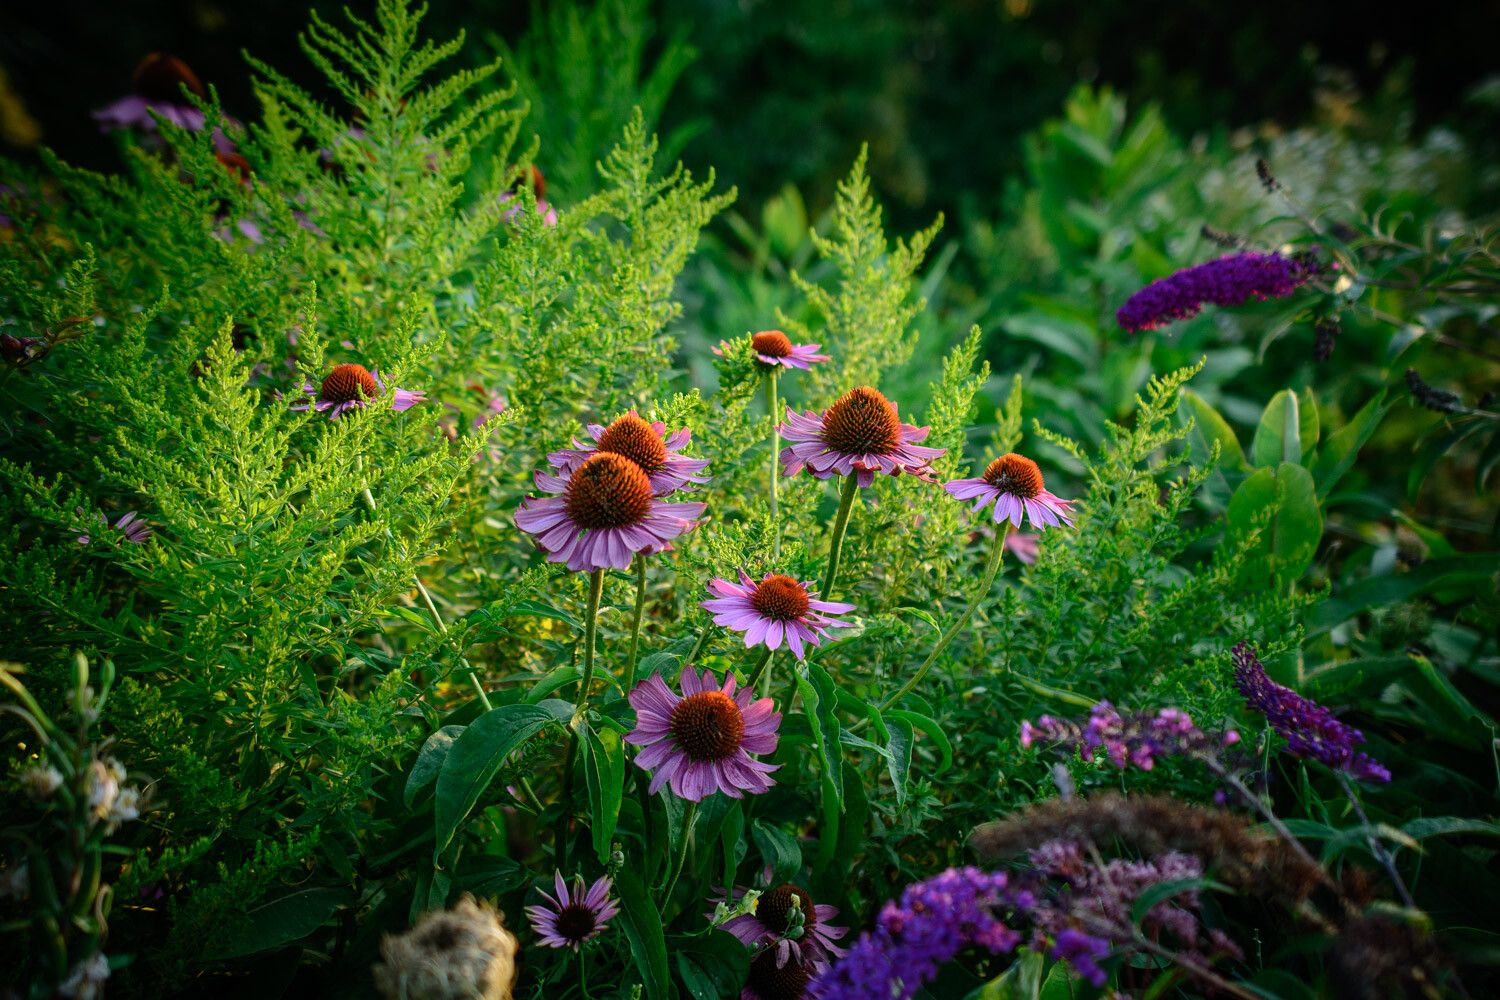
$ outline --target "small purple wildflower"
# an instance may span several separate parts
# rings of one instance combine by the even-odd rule
[[[808,995],[825,1000],[908,1000],[950,960],[963,948],[976,945],[997,953],[1009,952],[1021,941],[1021,935],[1001,922],[995,911],[1014,905],[1005,872],[988,873],[972,866],[949,869],[931,879],[906,887],[899,902],[889,900],[881,912],[874,930],[863,934],[843,958],[808,984]]]
[[[1368,755],[1354,750],[1354,745],[1365,741],[1363,732],[1335,719],[1329,709],[1270,679],[1252,647],[1247,642],[1240,642],[1231,650],[1235,666],[1235,685],[1251,708],[1265,715],[1272,728],[1287,740],[1287,750],[1295,756],[1318,761],[1359,781],[1378,783],[1388,782],[1391,777],[1389,770]]]
[[[1095,987],[1103,987],[1108,976],[1097,963],[1106,958],[1112,949],[1109,940],[1089,935],[1074,928],[1066,928],[1058,933],[1050,953],[1052,957],[1069,963],[1077,973]]]
[[[1288,295],[1319,271],[1316,263],[1308,253],[1290,257],[1275,253],[1240,252],[1188,268],[1153,282],[1135,292],[1117,312],[1118,326],[1129,332],[1152,330],[1197,315],[1205,304],[1238,306],[1252,299],[1261,300]]]
[[[1154,713],[1123,716],[1106,700],[1094,706],[1086,722],[1058,719],[1045,715],[1033,722],[1023,721],[1021,728],[1021,746],[1028,748],[1035,742],[1051,743],[1068,750],[1078,749],[1085,759],[1092,760],[1096,749],[1103,747],[1115,767],[1122,769],[1132,764],[1144,770],[1152,770],[1157,759],[1174,756],[1214,754],[1240,741],[1239,734],[1231,729],[1220,735],[1207,734],[1195,725],[1189,715],[1175,708],[1163,708]]]

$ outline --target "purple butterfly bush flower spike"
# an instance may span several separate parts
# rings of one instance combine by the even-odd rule
[[[697,484],[709,483],[712,478],[702,474],[708,465],[708,460],[689,458],[678,453],[691,442],[691,431],[685,428],[668,435],[662,422],[647,422],[633,409],[607,425],[591,424],[586,428],[594,443],[592,447],[573,439],[573,448],[548,453],[547,461],[563,475],[568,475],[589,458],[598,453],[615,453],[630,459],[646,473],[657,496],[664,496],[677,491],[694,491]]]
[[[1287,750],[1295,756],[1318,761],[1359,781],[1375,783],[1389,782],[1391,778],[1389,770],[1371,757],[1353,748],[1366,739],[1361,731],[1335,719],[1329,709],[1270,679],[1251,645],[1242,641],[1231,650],[1235,666],[1234,684],[1251,708],[1264,715],[1273,729],[1287,740]]]
[[[805,468],[818,480],[857,474],[859,488],[872,486],[876,472],[894,476],[903,473],[934,482],[930,462],[943,455],[947,449],[919,445],[929,434],[929,428],[900,423],[896,405],[874,388],[862,386],[851,389],[821,414],[808,411],[799,416],[788,407],[786,423],[777,428],[780,435],[792,444],[781,452],[783,475],[791,476]]]
[[[1076,501],[1063,499],[1046,490],[1044,480],[1036,463],[1022,455],[1010,453],[992,461],[981,477],[951,480],[943,486],[945,491],[960,500],[976,500],[972,511],[977,512],[994,503],[993,520],[998,524],[1008,521],[1017,528],[1021,526],[1024,515],[1039,532],[1049,526],[1072,525],[1075,515],[1070,508]],[[1022,561],[1035,561],[1035,544],[1031,548],[1031,559]]]
[[[608,896],[613,883],[609,877],[601,877],[585,890],[582,876],[576,876],[570,888],[559,871],[554,873],[555,898],[539,890],[545,904],[526,906],[524,912],[539,935],[539,944],[554,948],[570,948],[578,953],[583,944],[597,936],[620,910],[618,904]]]
[[[329,412],[329,419],[336,420],[347,411],[364,408],[372,400],[382,395],[386,387],[378,371],[367,370],[362,365],[349,363],[335,366],[318,387],[305,382],[301,390],[308,400],[288,407],[293,410],[304,411],[310,408],[320,412]],[[425,392],[398,389],[393,393],[392,410],[403,411],[425,400]]]
[[[836,964],[810,982],[808,994],[820,1000],[908,1000],[964,947],[977,946],[996,953],[1010,952],[1021,940],[1021,935],[1001,922],[995,912],[1015,903],[1006,873],[956,867],[905,889],[899,903],[890,900],[881,911],[874,931],[865,933]]]
[[[636,552],[651,554],[665,550],[673,540],[693,528],[707,507],[702,503],[667,504],[658,498],[646,473],[630,459],[615,453],[598,452],[581,463],[565,478],[538,471],[535,475],[536,487],[552,496],[524,499],[514,515],[517,526],[533,536],[549,562],[565,562],[570,571],[590,571],[603,568],[628,569]]]
[[[1129,332],[1152,330],[1197,315],[1205,304],[1238,306],[1252,299],[1261,300],[1289,295],[1320,270],[1310,252],[1288,257],[1278,253],[1240,252],[1188,268],[1153,282],[1133,294],[1117,312],[1118,326]]]
[[[684,665],[680,677],[681,696],[671,690],[658,673],[652,675],[629,692],[628,701],[637,713],[636,727],[624,739],[641,749],[634,758],[637,766],[654,773],[648,791],[653,795],[669,783],[674,795],[696,803],[716,791],[735,799],[767,791],[774,782],[767,776],[780,768],[748,756],[774,753],[778,744],[777,731],[782,718],[770,698],[755,699],[750,688],[738,689],[734,673],[727,673],[721,686],[710,669],[699,674],[691,664]]]
[[[819,646],[831,627],[852,627],[853,623],[845,622],[829,616],[854,611],[854,605],[815,600],[808,581],[800,582],[788,576],[768,574],[758,583],[740,569],[740,584],[719,578],[709,581],[708,589],[715,597],[700,603],[701,607],[713,613],[715,624],[743,633],[746,649],[762,643],[772,650],[779,648],[784,639],[798,661],[804,659],[806,645]]]

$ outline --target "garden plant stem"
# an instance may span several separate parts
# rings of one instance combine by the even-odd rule
[[[1404,905],[1412,910],[1417,908],[1413,898],[1395,866],[1394,859],[1390,852],[1371,831],[1367,836],[1368,845],[1373,855],[1386,871]],[[1362,824],[1368,829],[1372,825],[1355,791],[1344,772],[1336,771],[1336,776]]]
[[[605,570],[596,568],[590,575],[590,586],[585,619],[584,642],[584,670],[578,699],[573,718],[574,740],[577,740],[577,725],[584,715],[594,670],[594,650],[597,626],[597,616],[602,594]]]
[[[854,471],[849,475],[844,477],[844,484],[839,507],[832,529],[828,564],[825,577],[819,590],[819,598],[824,601],[832,600],[832,589],[835,584],[840,562],[842,546],[853,503],[858,489],[858,472]]]
[[[774,653],[767,645],[745,682],[745,688],[754,688],[757,682],[766,671]]]
[[[777,403],[777,385],[778,369],[774,367],[765,376],[768,412],[771,418],[771,447],[769,468],[770,488],[770,517],[772,525],[772,550],[773,562],[779,565],[780,545],[780,527],[778,509],[779,452],[780,448],[778,421],[780,416]]]
[[[681,828],[678,848],[664,892],[660,898],[661,906],[665,907],[671,896],[680,875],[688,848],[689,836],[698,805],[698,802],[688,802],[684,811]]]
[[[623,677],[622,689],[627,695],[633,686],[638,654],[646,588],[646,571],[643,553],[637,552],[634,556],[634,565],[637,581],[630,648],[627,664]]]

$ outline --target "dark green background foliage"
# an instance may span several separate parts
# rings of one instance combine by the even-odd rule
[[[1497,238],[1495,4],[1344,14],[1288,4],[601,2],[594,4],[436,4],[420,30],[401,4],[382,5],[379,53],[349,57],[342,14],[311,22],[305,4],[34,5],[0,35],[0,59],[46,144],[1,162],[13,224],[0,238],[0,333],[47,339],[42,357],[0,370],[0,655],[61,718],[78,651],[119,672],[100,730],[122,762],[155,781],[156,811],[113,837],[112,995],[367,995],[381,937],[466,891],[497,900],[526,946],[534,940],[521,913],[558,866],[597,876],[619,842],[621,917],[590,957],[594,997],[737,996],[748,953],[702,920],[712,885],[749,884],[768,864],[862,929],[905,884],[962,861],[972,827],[1056,794],[1047,759],[1018,745],[1021,719],[1077,713],[1103,698],[1132,711],[1179,705],[1204,724],[1262,735],[1230,684],[1229,646],[1251,639],[1277,679],[1338,708],[1395,776],[1364,799],[1474,997],[1494,987],[1499,677],[1496,541]],[[697,607],[711,576],[824,573],[838,490],[804,475],[781,481],[782,559],[770,560],[768,418],[744,334],[771,327],[822,345],[833,361],[779,380],[784,400],[819,411],[852,385],[877,385],[942,448],[938,478],[972,475],[1009,450],[1036,456],[1054,493],[1081,501],[1077,526],[1045,533],[1033,566],[1012,560],[919,686],[888,704],[974,595],[993,529],[928,483],[884,477],[854,508],[837,589],[857,621],[798,673],[778,654],[770,687],[785,715],[771,793],[703,802],[677,896],[652,899],[681,835],[682,803],[652,795],[619,739],[633,718],[619,685],[635,612],[644,614],[640,669],[675,679],[683,658],[745,675],[755,658]],[[599,618],[602,685],[569,753],[589,579],[546,563],[512,521],[549,449],[631,407],[693,433],[692,455],[711,460],[707,523],[649,564],[641,601],[633,574],[607,573]],[[1141,285],[1222,253],[1204,224],[1260,249],[1312,249],[1340,266],[1290,296],[1126,335],[1114,312]],[[207,136],[168,129],[169,157],[96,132],[86,113],[124,91],[134,61],[157,48],[185,56],[242,122],[252,186],[222,168]],[[1289,1000],[1331,994],[1319,947],[1252,903],[1231,901],[1225,919],[1249,955],[1228,972]],[[1374,864],[1330,775],[1266,750],[1263,787],[1331,866]],[[400,414],[378,404],[336,422],[287,410],[287,400],[338,362],[362,362],[428,400]],[[43,997],[60,974],[20,904],[1,900],[8,971]],[[529,947],[517,996],[577,997],[578,965]],[[1127,785],[1205,800],[1215,789],[1193,766],[1169,761]],[[561,216],[553,227],[505,194],[534,161]],[[1004,970],[966,957],[929,994],[961,998]],[[7,757],[0,806],[29,832],[18,752]],[[1412,401],[1408,366],[1460,400],[1444,414]],[[132,509],[153,526],[140,546],[97,523]],[[1112,767],[1072,761],[1083,792],[1126,783]],[[1314,326],[1340,321],[1332,359],[1314,360]],[[1256,181],[1263,156],[1292,200]],[[225,227],[247,218],[265,237],[254,245]]]

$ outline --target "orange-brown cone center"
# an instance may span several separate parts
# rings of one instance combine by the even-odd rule
[[[809,595],[793,578],[783,575],[772,575],[757,585],[750,599],[755,610],[763,616],[777,621],[786,622],[799,619],[809,611]]]
[[[1007,493],[1027,499],[1036,498],[1044,489],[1043,477],[1036,463],[1030,459],[1018,454],[1010,453],[996,459],[986,468],[983,478],[987,483]]]
[[[379,395],[379,386],[373,375],[361,365],[350,363],[336,366],[324,379],[320,388],[319,399],[326,402],[343,403],[359,399],[361,390],[365,398],[373,398]]]
[[[801,1000],[811,977],[809,970],[790,956],[783,967],[777,968],[777,947],[767,947],[752,961],[747,985],[752,992],[762,1000]]]
[[[838,399],[825,413],[823,418],[824,440],[831,448],[841,453],[857,455],[869,454],[884,455],[893,452],[900,443],[900,423],[892,406],[880,392],[871,387],[861,386],[851,390]]]
[[[200,98],[206,98],[206,92],[202,84],[190,68],[178,57],[160,53],[153,53],[144,58],[133,73],[132,82],[136,93],[151,100],[182,104],[185,100],[180,86],[185,85],[188,90]]]
[[[813,899],[801,888],[791,884],[784,884],[766,892],[757,902],[756,917],[770,929],[778,935],[786,931],[788,926],[788,918],[794,898],[798,900],[804,917],[804,927],[809,930],[817,923]]]
[[[740,748],[744,727],[742,714],[734,700],[720,691],[703,691],[683,699],[673,711],[669,721],[669,729],[676,745],[684,751],[692,761],[717,761],[731,756]]]
[[[792,345],[786,334],[780,331],[766,331],[753,334],[752,345],[756,353],[770,357],[783,358],[789,356],[792,352]]]
[[[638,524],[649,514],[652,506],[652,489],[648,478],[641,468],[629,459],[614,453],[600,452],[587,459],[570,477],[564,496],[567,513],[580,528],[599,530]]]
[[[614,420],[602,434],[597,444],[597,450],[621,455],[631,460],[649,475],[657,471],[665,464],[667,453],[664,442],[649,423],[634,413],[628,413]]]

